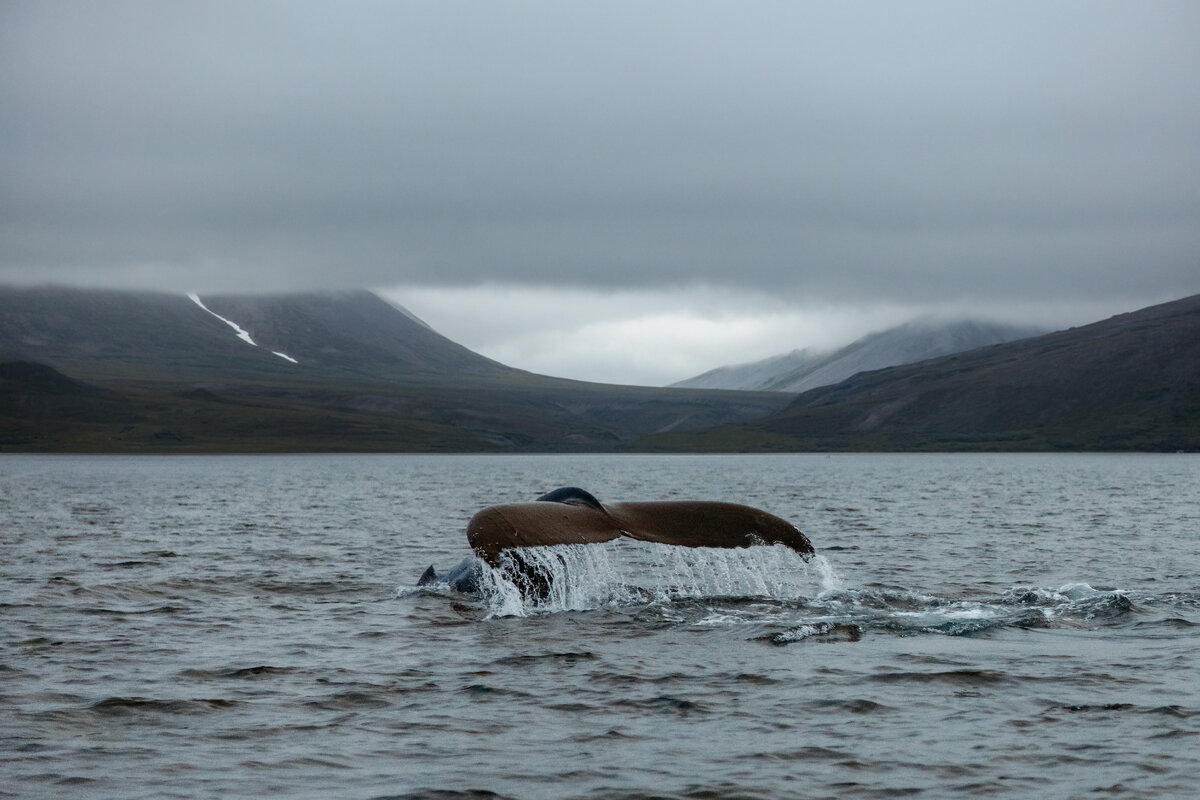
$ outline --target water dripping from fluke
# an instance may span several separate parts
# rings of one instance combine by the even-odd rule
[[[659,544],[616,541],[599,545],[564,545],[506,550],[497,567],[482,564],[477,589],[490,617],[517,616],[568,611],[589,611],[602,608],[674,603],[682,600],[750,598],[801,602],[827,588],[832,572],[824,558],[805,560],[791,549],[778,545],[735,549],[679,547]]]

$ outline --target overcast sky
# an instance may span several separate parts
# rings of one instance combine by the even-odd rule
[[[575,377],[658,383],[808,345],[832,344],[932,308],[1065,325],[1200,291],[1200,3],[1192,1],[976,2],[419,2],[0,2],[0,284],[50,283],[210,292],[371,287],[402,303],[452,338],[512,365]]]

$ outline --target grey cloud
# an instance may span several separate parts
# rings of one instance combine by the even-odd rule
[[[60,280],[173,288],[260,289],[496,281],[605,286],[730,283],[777,293],[829,299],[1163,295],[1198,292],[1200,241],[1200,8],[1189,2],[789,3],[172,3],[8,4],[0,12],[0,281]]]

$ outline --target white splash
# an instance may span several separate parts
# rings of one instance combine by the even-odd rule
[[[840,591],[844,589],[844,583],[834,570],[832,565],[824,555],[815,555],[812,559],[812,568],[815,569],[820,580],[821,594],[832,592]]]
[[[242,328],[236,323],[214,312],[204,304],[198,294],[192,292],[187,294],[188,298],[203,310],[219,320],[227,324],[236,332],[237,338],[253,346],[258,347],[257,343],[253,340],[249,332]],[[299,364],[297,360],[284,353],[276,351],[270,351],[275,355],[294,364]]]
[[[668,603],[676,600],[715,597],[759,597],[780,600],[801,599],[822,590],[833,573],[827,562],[812,564],[784,545],[732,549],[678,547],[623,539],[601,544],[519,548],[506,552],[498,569],[485,567],[480,589],[491,616],[526,616],[532,613],[588,610],[641,603]]]

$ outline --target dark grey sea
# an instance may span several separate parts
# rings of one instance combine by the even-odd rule
[[[1200,796],[1200,458],[1182,455],[930,455],[815,456],[494,456],[0,457],[0,796],[27,798],[958,798],[1192,798]],[[529,602],[492,576],[479,596],[415,584],[425,567],[448,568],[468,555],[464,524],[483,505],[527,501],[561,484],[582,486],[603,500],[712,499],[753,504],[792,521],[810,537],[819,555],[807,562],[780,546],[730,551],[668,547],[628,541],[560,550],[551,594]]]

